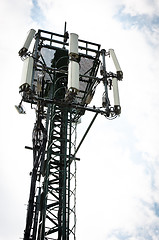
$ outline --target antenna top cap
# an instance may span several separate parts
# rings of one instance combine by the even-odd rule
[[[78,35],[74,33],[70,33],[69,38],[69,55],[78,55]]]

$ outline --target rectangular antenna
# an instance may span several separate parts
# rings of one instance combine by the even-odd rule
[[[77,92],[79,89],[79,71],[78,54],[78,35],[74,33],[70,33],[69,40],[69,59],[68,76],[68,91],[73,92]]]

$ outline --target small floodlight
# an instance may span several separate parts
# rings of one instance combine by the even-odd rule
[[[26,114],[26,110],[25,112],[23,105],[22,107],[22,100],[19,105],[15,105],[15,107],[19,114]]]
[[[33,29],[31,29],[28,33],[27,37],[22,48],[21,48],[19,52],[19,56],[21,56],[21,57],[25,55],[26,55],[26,53],[28,50],[34,36],[36,31]]]

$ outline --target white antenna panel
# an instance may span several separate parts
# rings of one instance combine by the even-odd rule
[[[28,35],[24,44],[23,47],[24,48],[28,50],[32,40],[34,36],[36,31],[33,29],[31,29],[28,33]]]
[[[118,81],[116,77],[112,78],[113,91],[114,101],[114,106],[120,106],[119,92],[118,87]]]
[[[74,61],[70,61],[69,63],[68,74],[68,90],[73,89],[77,91],[79,90],[79,63],[78,63]]]
[[[120,71],[121,71],[121,67],[120,66],[117,58],[115,53],[113,49],[109,49],[109,51],[115,66],[117,72]]]
[[[30,57],[28,57],[24,60],[21,79],[20,91],[24,91],[28,90],[28,89],[31,85],[32,80],[33,66],[33,62],[34,62],[32,57],[28,56]]]
[[[69,52],[70,56],[72,53],[73,55],[76,54],[78,55],[78,35],[74,33],[70,33],[69,40]]]
[[[24,43],[22,48],[20,49],[19,54],[21,56],[25,55],[29,48],[33,38],[36,32],[34,29],[31,29],[28,33],[27,37]]]

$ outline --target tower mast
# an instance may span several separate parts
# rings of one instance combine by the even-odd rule
[[[24,240],[75,240],[76,218],[76,159],[76,154],[98,114],[102,114],[107,118],[112,119],[120,114],[119,96],[117,85],[117,80],[122,80],[122,73],[115,54],[111,48],[110,53],[100,49],[100,45],[98,44],[78,39],[78,35],[73,33],[69,35],[65,28],[64,35],[59,34],[42,30],[35,33],[35,30],[31,29],[23,46],[19,53],[24,63],[20,88],[19,91],[22,96],[22,100],[16,108],[20,113],[24,113],[22,102],[30,103],[32,107],[34,106],[36,114],[36,121],[34,125],[32,137],[32,147],[25,147],[33,150],[33,166],[31,174],[31,182],[24,236]],[[76,149],[76,129],[78,121],[85,111],[91,111],[95,113],[94,117],[84,135],[78,147]],[[100,82],[104,83],[103,105],[100,107],[89,107],[97,86]],[[117,68],[117,73],[106,72],[105,57],[111,54]],[[115,79],[114,92],[116,106],[111,107],[109,99],[107,86],[111,87],[112,81],[109,79]],[[35,38],[35,43],[32,51],[28,52],[31,41]],[[97,77],[98,69],[101,64],[101,78]],[[102,61],[99,59],[102,55]]]

